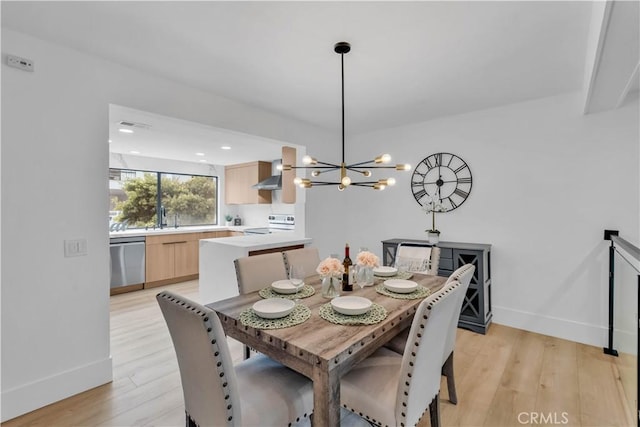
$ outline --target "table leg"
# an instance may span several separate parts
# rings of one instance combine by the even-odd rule
[[[313,425],[318,427],[335,426],[340,426],[340,384],[338,370],[334,369],[327,372],[327,366],[317,365],[314,369],[313,375],[314,395],[314,406]]]

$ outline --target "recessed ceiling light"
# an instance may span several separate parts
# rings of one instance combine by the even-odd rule
[[[232,148],[229,146],[221,146],[221,149],[225,150],[229,150]]]
[[[135,150],[132,150],[128,152],[131,154],[140,154],[140,152]]]
[[[121,128],[120,127],[119,132],[126,133],[134,133],[134,131],[130,129],[127,129]]]
[[[112,143],[112,140],[110,139],[107,141],[110,143]]]
[[[204,156],[205,154],[201,152],[198,152],[194,154],[197,156]]]

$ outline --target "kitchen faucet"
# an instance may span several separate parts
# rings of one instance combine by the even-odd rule
[[[161,206],[160,209],[160,223],[159,225],[160,229],[161,229],[167,226],[167,223],[166,210],[164,206]]]

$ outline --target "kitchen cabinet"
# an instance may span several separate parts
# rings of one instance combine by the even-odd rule
[[[146,237],[146,265],[145,270],[146,278],[144,287],[148,288],[197,278],[199,271],[199,240],[226,236],[227,231],[212,231],[208,232],[182,233],[163,235],[150,235]]]
[[[296,187],[293,182],[296,174],[294,169],[282,170],[282,203],[292,204],[296,202]],[[282,164],[296,166],[296,149],[292,147],[284,146],[282,148]]]
[[[270,162],[258,161],[254,162],[225,166],[225,204],[270,204],[272,201],[272,190],[258,190],[251,187],[264,179],[269,178],[272,174],[272,166]]]
[[[475,266],[474,274],[464,299],[458,323],[458,327],[485,334],[492,319],[491,296],[491,244],[486,244],[451,242],[440,242],[436,245],[441,249],[438,275],[447,277],[454,271],[463,265],[470,264]],[[424,244],[428,241],[407,239],[391,239],[383,241],[383,265],[393,265],[398,244],[403,242]]]

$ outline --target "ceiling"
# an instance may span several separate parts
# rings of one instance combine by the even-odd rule
[[[346,133],[359,133],[512,103],[580,89],[583,82],[587,35],[592,5],[587,2],[357,2],[240,2],[124,1],[2,2],[2,25],[173,80],[334,131],[340,129],[340,58],[333,50],[334,43],[345,40],[352,44],[352,51],[345,56]]]
[[[116,105],[109,105],[109,142],[110,152],[141,156],[220,165],[235,164],[258,160],[270,161],[281,158],[281,142],[213,127]],[[121,121],[136,124],[133,126],[120,125]],[[122,133],[119,129],[129,129],[134,133]],[[222,149],[223,145],[231,149]]]

